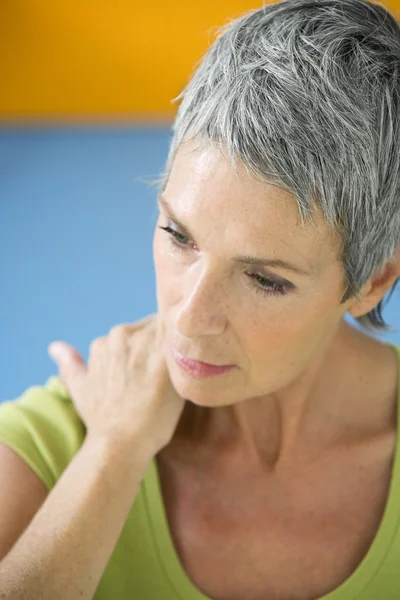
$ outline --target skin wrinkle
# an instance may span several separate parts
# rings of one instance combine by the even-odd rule
[[[321,207],[326,221],[340,231],[342,245],[338,254],[346,269],[343,302],[358,294],[366,282],[394,253],[400,238],[400,214],[398,210],[400,155],[398,140],[400,131],[399,104],[399,23],[386,7],[361,0],[341,0],[339,13],[334,9],[331,2],[310,2],[305,5],[280,2],[269,4],[248,12],[218,28],[217,38],[206,52],[186,86],[172,102],[180,101],[165,167],[159,179],[149,181],[164,191],[178,147],[188,138],[226,150],[234,169],[238,158],[257,180],[266,181],[294,194],[302,220],[311,218],[316,203]],[[359,325],[374,334],[389,332],[391,327],[383,321],[382,310],[388,297],[384,297],[371,311],[356,317]],[[389,291],[389,297],[399,282],[399,277]]]
[[[234,262],[240,262],[246,264],[261,264],[265,263],[267,266],[280,267],[304,275],[310,275],[311,268],[309,264],[307,268],[301,267],[297,264],[290,263],[282,259],[274,258],[252,257],[240,255],[235,257],[231,260]],[[181,220],[175,215],[171,207],[167,202],[161,193],[157,200],[158,204],[179,229],[179,232],[194,242],[195,237],[190,232],[189,228],[183,224]],[[272,261],[274,261],[275,265],[271,265]],[[266,233],[265,237],[271,234]],[[285,240],[281,240],[283,244]]]
[[[311,452],[341,439],[345,431],[355,435],[365,427],[378,427],[380,418],[371,390],[386,389],[394,383],[383,380],[394,365],[387,348],[377,354],[377,342],[345,322],[343,316],[347,309],[354,316],[368,312],[384,295],[400,272],[400,261],[394,262],[377,284],[372,278],[364,286],[361,300],[352,299],[340,305],[343,291],[343,266],[336,258],[337,249],[331,232],[321,216],[316,214],[316,225],[300,226],[295,199],[287,191],[255,181],[242,168],[236,175],[224,157],[209,148],[193,153],[182,145],[177,152],[164,195],[179,219],[198,237],[184,250],[173,250],[167,233],[158,228],[168,226],[168,217],[161,210],[155,231],[153,245],[158,305],[163,329],[164,351],[171,380],[180,397],[188,399],[176,435],[196,443],[203,453],[213,457],[218,450],[218,467],[234,471],[240,465],[247,468],[275,470],[301,447]],[[312,265],[314,276],[307,277],[281,270],[238,267],[233,269],[229,259],[238,253],[280,257],[292,262]],[[195,379],[181,370],[170,354],[171,343],[187,356],[208,362],[237,364],[236,368],[224,375],[213,379]],[[284,295],[258,295],[251,290],[247,272],[287,279],[297,287]],[[371,423],[360,422],[360,415],[367,415]]]

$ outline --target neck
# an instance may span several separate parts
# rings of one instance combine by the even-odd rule
[[[196,452],[189,453],[221,470],[254,469],[268,471],[275,470],[287,460],[291,461],[299,454],[318,454],[321,450],[342,440],[345,432],[356,432],[368,414],[369,426],[374,422],[377,428],[384,418],[386,422],[393,415],[378,413],[379,405],[374,390],[385,390],[388,395],[397,389],[397,361],[391,349],[347,324],[343,321],[324,352],[320,352],[287,387],[271,394],[248,399],[233,405],[212,408],[199,406],[187,401],[177,431],[178,438],[196,446]],[[385,380],[390,372],[389,381]]]

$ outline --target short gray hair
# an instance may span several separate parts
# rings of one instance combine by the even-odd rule
[[[238,156],[249,174],[259,180],[277,185],[295,195],[302,224],[306,220],[312,223],[312,211],[319,206],[332,230],[338,232],[341,246],[338,258],[343,262],[346,282],[341,303],[356,295],[371,275],[379,272],[393,256],[400,239],[400,24],[384,5],[361,0],[282,0],[245,13],[218,28],[219,35],[198,63],[186,87],[173,101],[183,98],[172,127],[173,133],[165,169],[158,182],[160,194],[166,186],[177,149],[182,142],[196,137],[220,150],[227,148],[234,170]],[[390,329],[381,316],[384,298],[373,310],[357,319],[361,326],[379,333]],[[390,289],[390,297],[400,277]]]

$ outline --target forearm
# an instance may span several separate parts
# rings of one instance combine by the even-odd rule
[[[30,600],[35,597],[44,600],[69,600],[76,598],[91,600],[102,576],[125,523],[148,465],[149,461],[135,456],[134,446],[128,450],[121,446],[115,447],[110,441],[86,438],[81,448],[70,463],[27,528],[7,555],[0,563],[0,599],[5,600]]]

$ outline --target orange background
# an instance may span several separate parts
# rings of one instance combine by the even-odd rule
[[[5,121],[77,121],[81,120],[134,121],[171,121],[178,107],[170,102],[182,90],[197,62],[215,38],[217,26],[263,4],[242,0],[204,0],[200,3],[177,0],[142,2],[122,0],[0,0],[0,120]],[[399,18],[399,0],[386,0],[383,4]]]

